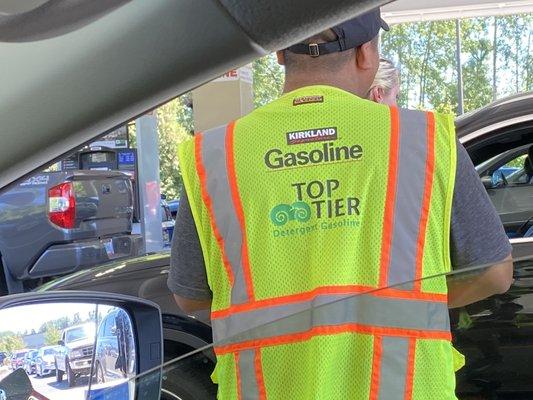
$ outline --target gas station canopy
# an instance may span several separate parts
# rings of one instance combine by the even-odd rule
[[[397,0],[382,7],[383,18],[390,24],[394,24],[406,22],[426,21],[478,17],[500,15],[507,15],[533,12],[533,0],[521,0],[501,2],[477,0],[449,0],[445,1],[439,0]]]

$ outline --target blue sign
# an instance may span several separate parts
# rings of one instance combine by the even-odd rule
[[[136,155],[135,151],[122,151],[118,153],[118,163],[121,164],[135,164],[136,159]]]

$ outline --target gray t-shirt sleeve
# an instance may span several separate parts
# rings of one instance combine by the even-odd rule
[[[172,240],[170,270],[167,282],[169,289],[174,293],[182,297],[194,300],[208,300],[212,298],[212,293],[208,285],[204,260],[199,238],[187,196],[184,190],[180,197],[180,202],[178,211]]]
[[[457,169],[452,207],[450,245],[452,269],[458,269],[500,262],[510,254],[512,249],[500,219],[465,149],[461,144],[457,142]]]
[[[480,265],[500,262],[511,253],[511,246],[496,211],[491,202],[464,147],[458,143],[457,148],[457,170],[452,208],[450,245],[452,268],[457,269]],[[168,286],[173,293],[183,297],[195,300],[207,300],[213,297],[207,281],[205,266],[199,238],[185,191],[182,192],[172,243],[170,272],[168,279]]]

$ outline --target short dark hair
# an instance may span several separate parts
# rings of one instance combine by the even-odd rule
[[[288,50],[284,50],[285,68],[287,74],[298,71],[313,69],[318,69],[337,70],[338,68],[351,60],[355,53],[355,49],[351,49],[342,52],[332,53],[314,58],[305,54],[297,54],[293,53]],[[306,44],[317,43],[322,43],[334,41],[337,39],[336,34],[330,29],[328,29],[301,42]]]

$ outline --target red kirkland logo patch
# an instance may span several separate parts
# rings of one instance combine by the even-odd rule
[[[287,144],[290,145],[326,141],[331,141],[337,139],[337,127],[327,127],[325,128],[316,128],[307,130],[291,132],[287,132]]]
[[[293,106],[301,105],[304,104],[319,103],[323,103],[324,101],[324,97],[319,95],[315,95],[313,96],[305,96],[293,99]]]

